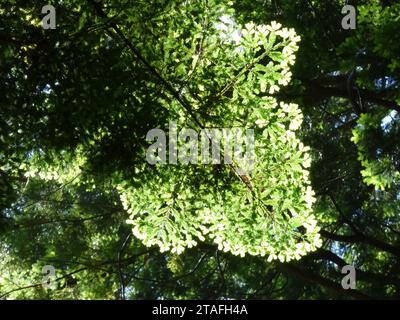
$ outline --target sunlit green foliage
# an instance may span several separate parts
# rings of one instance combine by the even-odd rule
[[[194,247],[198,241],[210,239],[217,244],[220,250],[243,256],[247,253],[254,255],[269,256],[268,260],[278,259],[282,262],[297,259],[321,245],[317,224],[312,214],[313,192],[309,183],[307,168],[312,164],[307,149],[294,134],[302,123],[302,114],[295,104],[278,104],[276,99],[268,96],[289,83],[291,76],[290,67],[294,62],[299,38],[293,29],[288,29],[275,22],[268,26],[258,26],[248,23],[243,30],[234,20],[231,9],[216,5],[211,5],[183,3],[147,22],[156,24],[162,19],[164,27],[156,36],[157,42],[153,45],[163,46],[164,56],[152,56],[153,66],[162,70],[161,75],[173,83],[187,76],[181,90],[195,113],[207,114],[206,118],[201,120],[206,127],[254,127],[257,123],[255,168],[250,176],[251,190],[227,166],[216,182],[212,181],[216,169],[199,166],[192,168],[185,166],[162,166],[155,169],[142,158],[142,164],[135,166],[135,176],[124,180],[114,179],[125,209],[131,214],[129,221],[133,226],[133,233],[148,246],[158,245],[162,252],[170,250],[179,254],[187,247]],[[61,184],[75,179],[85,166],[83,145],[72,153],[62,153],[54,158],[48,154],[44,156],[60,163],[57,167],[44,168],[40,153],[25,176],[34,175],[46,180],[55,180]],[[161,100],[164,109],[171,109],[172,119],[181,127],[193,126],[194,121],[179,101]],[[152,49],[152,40],[143,42],[142,52],[147,53]],[[237,31],[237,40],[231,37]],[[306,232],[300,231],[299,227],[304,227]]]

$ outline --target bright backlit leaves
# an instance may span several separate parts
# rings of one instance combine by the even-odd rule
[[[295,134],[302,122],[302,113],[295,104],[278,103],[273,94],[289,83],[291,76],[290,68],[294,63],[299,39],[294,30],[285,28],[274,22],[267,26],[260,26],[250,23],[243,28],[230,19],[229,31],[218,26],[220,16],[228,16],[233,11],[215,3],[215,11],[197,4],[187,4],[167,12],[162,18],[164,29],[155,30],[151,38],[141,40],[139,47],[144,56],[151,55],[153,65],[159,69],[162,76],[173,84],[180,83],[180,90],[206,127],[238,127],[255,129],[255,167],[251,175],[239,177],[227,166],[162,165],[150,166],[143,157],[143,163],[136,165],[136,174],[128,179],[116,172],[112,177],[114,185],[119,192],[122,203],[129,216],[127,223],[132,225],[133,234],[147,246],[158,246],[162,252],[169,251],[179,254],[201,242],[213,243],[221,250],[243,257],[247,254],[268,257],[269,261],[275,260],[286,261],[297,259],[320,246],[319,228],[312,212],[314,193],[310,185],[308,169],[311,164],[309,148],[304,146]],[[30,174],[63,182],[74,172],[85,167],[85,157],[80,155],[59,163],[58,168],[30,168]],[[181,128],[193,126],[193,119],[176,99],[160,98],[160,102],[171,112],[171,120],[176,121]],[[165,54],[155,55],[154,48],[161,48]],[[236,34],[235,39],[230,41],[226,34]],[[138,33],[137,38],[147,36]]]

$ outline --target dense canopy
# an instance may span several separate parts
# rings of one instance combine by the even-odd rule
[[[357,0],[356,29],[342,29],[343,7],[347,1],[281,0],[250,1],[184,0],[117,1],[111,0],[32,1],[2,0],[0,10],[0,299],[379,299],[400,297],[400,87],[400,5],[399,1]],[[353,265],[356,271],[356,288],[346,291],[342,286],[342,266]],[[42,8],[47,3],[55,8],[56,28],[43,28]],[[226,161],[205,161],[200,137],[210,141],[210,152]],[[230,147],[213,149],[214,140],[235,142],[232,158],[225,156]],[[236,150],[237,143],[252,149],[254,158],[249,162],[248,155]],[[165,139],[149,140],[151,130],[166,132]],[[51,286],[42,285],[49,269],[55,272]],[[237,134],[230,138],[223,129],[235,129]]]

